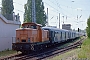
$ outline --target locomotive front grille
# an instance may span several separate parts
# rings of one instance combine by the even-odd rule
[[[26,42],[26,40],[22,40],[22,42]]]

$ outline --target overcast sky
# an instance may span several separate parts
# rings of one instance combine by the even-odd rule
[[[49,14],[48,19],[49,17],[48,21],[49,19],[49,25],[52,26],[57,26],[58,28],[59,22],[59,21],[57,17],[59,14],[60,12],[60,22],[61,24],[60,25],[64,24],[63,23],[63,19],[65,24],[71,23],[70,24],[72,25],[72,29],[77,29],[78,28],[85,29],[87,25],[87,18],[88,18],[90,14],[89,10],[90,12],[90,6],[89,8],[90,4],[90,0],[43,0],[45,8],[45,11],[48,11],[46,10],[48,7],[49,11]],[[23,20],[24,8],[24,4],[28,1],[26,0],[13,0],[14,2],[14,10],[15,14],[19,13],[20,15],[20,20],[23,24]],[[77,18],[78,15],[78,20]],[[63,17],[64,15],[64,19]]]

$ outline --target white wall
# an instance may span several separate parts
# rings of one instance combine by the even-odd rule
[[[18,27],[19,29],[20,24],[8,23],[4,21],[4,20],[0,18],[0,51],[10,48],[8,49],[12,49],[12,37],[15,37],[16,33],[15,29],[16,30]]]

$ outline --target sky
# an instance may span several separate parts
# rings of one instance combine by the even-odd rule
[[[89,5],[90,7],[90,2],[89,4],[90,0],[43,0],[45,9],[45,12],[47,12],[47,7],[48,9],[48,24],[51,26],[57,26],[58,29],[59,27],[59,18],[58,17],[60,12],[60,28],[62,28],[63,20],[64,22],[64,24],[71,24],[71,28],[74,29],[76,29],[77,31],[78,28],[83,29],[85,29],[87,25],[87,19],[89,18],[90,12],[89,14],[90,9]],[[22,23],[23,23],[24,18],[23,20],[24,16],[23,18],[24,10],[24,4],[27,3],[27,0],[13,0],[14,4],[13,2],[14,6],[14,10],[15,14],[19,13],[20,17],[21,24]],[[78,20],[77,18],[78,16]]]

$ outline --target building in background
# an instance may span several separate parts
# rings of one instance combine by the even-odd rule
[[[49,26],[47,27],[57,28],[57,26]]]
[[[62,24],[62,29],[71,30],[73,30],[71,28],[71,24]]]
[[[15,30],[20,27],[21,23],[19,18],[20,18],[17,14],[17,18],[16,15],[13,15],[13,18],[15,19],[11,20],[7,20],[4,16],[0,14],[0,51],[7,50],[8,49],[12,49],[12,40],[15,39],[16,35],[16,31]]]

